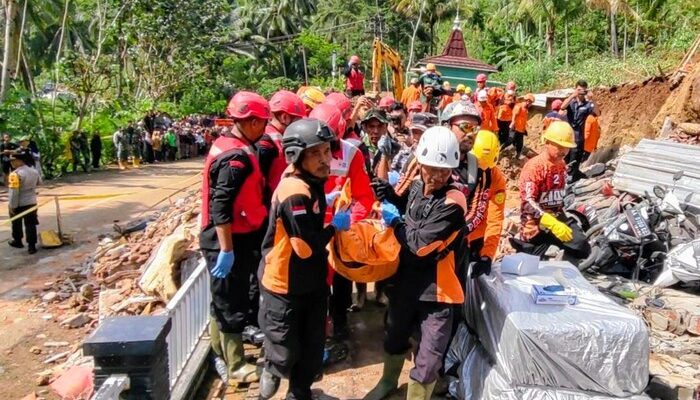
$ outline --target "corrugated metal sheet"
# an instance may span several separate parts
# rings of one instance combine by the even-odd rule
[[[619,161],[613,179],[613,184],[617,189],[639,195],[643,195],[645,191],[652,193],[654,185],[670,188],[673,186],[673,175],[679,171],[684,171],[683,177],[677,182],[675,191],[681,202],[690,205],[692,211],[700,213],[700,146],[689,145],[671,142],[643,139],[636,148],[622,156]]]

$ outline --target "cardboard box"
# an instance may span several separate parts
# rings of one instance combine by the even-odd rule
[[[577,302],[577,296],[572,291],[565,289],[562,291],[548,291],[544,289],[545,285],[532,285],[532,297],[535,303],[539,305],[575,305]]]

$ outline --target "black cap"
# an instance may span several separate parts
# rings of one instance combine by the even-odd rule
[[[9,159],[12,160],[18,160],[22,161],[26,164],[30,163],[33,158],[32,154],[31,153],[28,149],[18,149],[9,154]]]
[[[438,121],[438,117],[431,113],[424,112],[421,112],[413,114],[409,128],[410,129],[416,129],[424,131],[433,126],[437,125]]]
[[[372,119],[376,119],[382,123],[384,124],[388,124],[390,122],[385,111],[383,109],[377,108],[371,108],[371,109],[367,111],[362,121],[364,123]]]

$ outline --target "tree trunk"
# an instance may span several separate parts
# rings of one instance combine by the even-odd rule
[[[628,29],[626,16],[624,19],[624,24],[623,43],[623,60],[626,60],[627,49]]]
[[[555,53],[555,21],[551,20],[548,20],[547,25],[546,36],[547,54],[549,58],[553,57]]]
[[[640,32],[639,21],[635,21],[635,36],[634,45],[635,49],[637,48],[639,39]],[[636,8],[636,12],[638,16],[639,14],[639,6],[637,3]]]
[[[421,9],[420,7],[418,18],[415,25],[411,38],[410,45],[409,58],[406,66],[405,71],[409,71],[411,66],[413,62],[414,50],[415,41],[416,37],[421,21],[423,13],[424,8],[427,0],[423,0],[421,4]],[[407,87],[409,80],[409,74],[407,73],[405,77],[405,84]]]
[[[564,41],[565,49],[565,64],[568,65],[569,65],[569,56],[568,37],[568,23],[569,22],[565,21],[565,43]]]
[[[616,15],[613,11],[610,14],[610,24],[611,52],[614,57],[619,57],[619,50],[617,40],[617,34]]]
[[[3,0],[5,16],[4,48],[3,59],[3,65],[0,84],[0,103],[4,100],[7,91],[9,87],[11,75],[15,73],[17,65],[17,57],[19,46],[20,20],[17,18],[19,9],[16,0]]]

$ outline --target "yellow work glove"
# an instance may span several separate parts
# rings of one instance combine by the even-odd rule
[[[549,213],[544,213],[540,219],[540,227],[547,229],[556,237],[563,242],[570,242],[573,238],[573,234],[572,229],[563,222],[559,221],[555,216]]]

